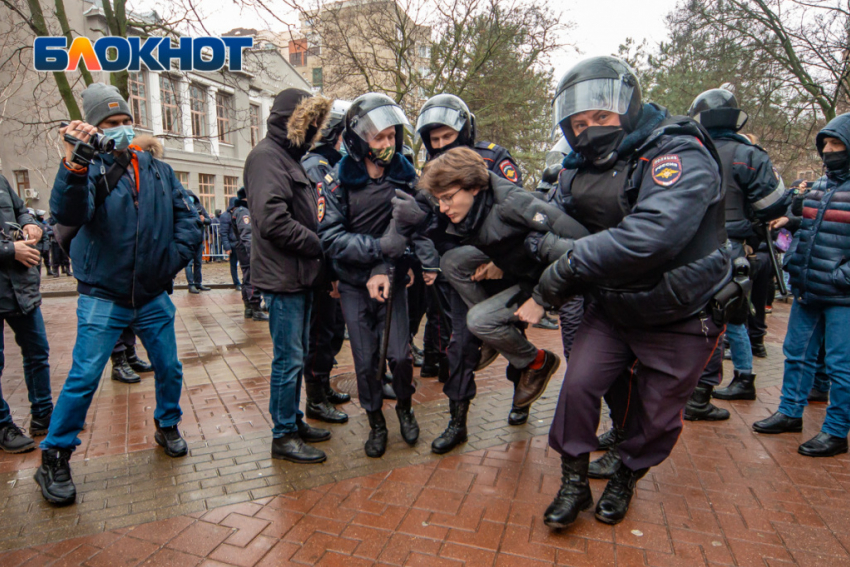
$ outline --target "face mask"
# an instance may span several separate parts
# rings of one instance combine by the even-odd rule
[[[341,143],[338,152],[344,157],[348,155],[348,151],[346,146],[345,143]]]
[[[461,145],[459,140],[460,136],[456,140],[438,149],[434,149],[429,155],[431,159],[435,158],[449,150],[453,148],[458,147]]]
[[[383,149],[370,148],[369,153],[370,158],[378,167],[387,167],[393,158],[395,152],[395,148],[391,146]]]
[[[842,172],[850,168],[850,156],[847,150],[836,152],[827,152],[823,153],[823,162],[828,172]]]
[[[601,158],[605,158],[617,150],[625,135],[625,131],[619,126],[591,126],[582,131],[577,138],[573,149],[579,153],[586,159],[591,162],[595,162]]]
[[[104,136],[115,141],[115,150],[126,150],[135,136],[134,130],[132,126],[126,126],[122,125],[117,127],[103,129]]]

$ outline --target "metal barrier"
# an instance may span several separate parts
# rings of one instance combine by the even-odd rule
[[[223,248],[219,231],[220,224],[213,224],[204,227],[204,252],[202,257],[204,261],[227,260],[228,257]]]

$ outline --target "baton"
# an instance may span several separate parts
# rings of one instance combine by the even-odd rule
[[[768,247],[770,258],[779,288],[779,292],[783,298],[788,296],[788,292],[784,277],[783,271],[778,261],[774,244],[770,236],[769,229],[766,232],[766,240]]]
[[[387,296],[385,301],[386,307],[382,340],[379,352],[379,357],[376,375],[376,380],[382,384],[385,371],[390,329],[392,320],[392,313],[394,290],[395,268],[395,264],[391,263],[388,267],[387,273],[388,281],[388,285]]]

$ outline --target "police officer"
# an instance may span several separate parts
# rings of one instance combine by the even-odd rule
[[[307,393],[306,417],[332,423],[344,423],[348,421],[348,415],[333,406],[351,401],[348,394],[335,391],[330,384],[330,374],[334,364],[334,359],[341,349],[344,342],[345,327],[336,286],[329,281],[324,289],[317,289],[313,295],[309,346],[304,366],[304,380]],[[319,142],[302,158],[301,163],[310,179],[315,183],[320,193],[331,178],[331,173],[343,156],[340,152],[344,115],[352,103],[342,100],[334,100],[328,123],[322,132]]]
[[[751,269],[751,279],[756,279],[756,270],[763,271],[770,268],[769,264],[755,262],[754,254],[763,238],[763,230],[756,231],[756,225],[766,228],[767,223],[784,215],[791,201],[792,193],[786,189],[781,177],[765,151],[738,133],[746,124],[748,117],[740,108],[733,93],[723,87],[705,91],[696,97],[687,113],[708,130],[721,158],[724,188],[726,192],[725,205],[726,231],[731,243],[733,258],[751,256],[755,269]],[[730,414],[727,410],[717,408],[710,403],[711,396],[726,400],[754,400],[756,396],[753,369],[753,352],[746,326],[748,309],[728,322],[726,333],[730,346],[734,368],[734,378],[727,388],[712,391],[722,380],[722,348],[717,350],[707,366],[683,413],[686,420],[727,420]]]
[[[231,212],[231,232],[235,238],[230,244],[237,253],[243,276],[241,293],[246,310],[246,317],[249,309],[251,313],[251,318],[256,321],[268,321],[270,317],[262,310],[262,293],[251,284],[250,260],[251,256],[251,240],[252,228],[250,212],[248,208],[247,195],[245,188],[241,186],[237,192],[237,200]]]
[[[238,255],[233,247],[234,237],[232,231],[232,211],[238,200],[236,197],[231,197],[227,208],[221,215],[219,219],[219,233],[223,250],[226,252],[229,258],[230,271],[233,284],[237,291],[241,291],[241,285],[238,274]],[[253,312],[246,304],[245,309],[245,317],[250,318]]]
[[[615,525],[625,517],[637,481],[669,455],[682,428],[680,414],[718,340],[723,321],[715,322],[705,309],[714,295],[730,281],[731,270],[723,219],[723,195],[718,156],[708,135],[690,119],[670,117],[663,107],[642,103],[639,81],[629,65],[614,57],[594,57],[575,65],[560,81],[554,101],[554,115],[574,152],[565,159],[559,185],[567,211],[588,228],[590,235],[573,241],[546,242],[536,253],[558,258],[544,273],[534,293],[536,301],[556,306],[579,293],[588,292],[592,296],[576,337],[549,437],[550,445],[562,455],[562,486],[543,518],[551,528],[562,528],[574,522],[579,512],[594,504],[588,480],[589,453],[596,450],[601,397],[630,368],[638,402],[628,409],[625,422],[626,438],[618,450],[623,461],[596,506],[596,519]]]

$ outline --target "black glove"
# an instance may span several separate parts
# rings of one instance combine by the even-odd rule
[[[538,304],[551,308],[558,308],[573,296],[580,292],[580,283],[571,266],[571,251],[569,251],[545,270],[533,292],[533,297]]]
[[[525,249],[528,254],[535,259],[544,264],[550,264],[572,249],[575,241],[571,239],[558,237],[557,234],[550,233],[531,232],[526,238],[524,244]]]
[[[393,210],[392,217],[396,222],[400,233],[406,236],[410,236],[415,232],[417,228],[428,217],[427,213],[420,208],[414,197],[401,190],[397,189],[395,191],[396,196],[392,200]]]
[[[407,239],[398,232],[395,219],[391,220],[386,233],[379,239],[379,245],[383,255],[393,260],[401,258],[404,254],[407,247]]]

